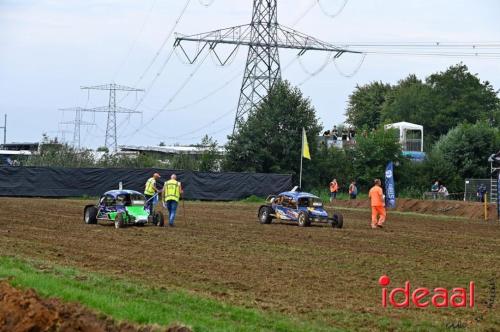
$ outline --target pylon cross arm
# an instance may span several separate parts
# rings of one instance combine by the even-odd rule
[[[307,51],[322,51],[334,53],[334,57],[338,57],[344,53],[363,53],[361,52],[342,48],[284,26],[276,24],[276,39],[270,43],[261,39],[253,40],[251,34],[252,28],[251,24],[247,24],[208,32],[189,36],[177,35],[176,39],[174,43],[174,47],[179,47],[188,60],[191,64],[195,62],[203,51],[207,48],[215,54],[221,65],[226,64],[229,59],[234,53],[238,46],[268,47],[270,45],[278,48],[299,50],[299,55],[303,55]],[[227,57],[222,57],[215,51],[217,44],[230,44],[236,46]],[[182,46],[182,42],[197,42],[201,44],[194,55],[188,55],[185,48]]]

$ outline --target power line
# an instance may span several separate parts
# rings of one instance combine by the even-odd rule
[[[206,1],[202,0],[199,0],[199,3],[202,5],[206,7],[210,7],[215,1],[216,0],[210,0]]]
[[[187,0],[180,13],[173,25],[163,40],[158,50],[155,54],[152,59],[147,66],[133,86],[137,87],[144,78],[158,58],[163,49],[170,38],[174,32],[175,28],[176,28],[187,9],[189,5],[191,0]],[[168,61],[171,57],[170,53],[166,60],[162,66],[162,71]],[[129,94],[128,92],[120,101],[120,102],[124,100]]]
[[[338,73],[342,76],[346,78],[350,78],[357,74],[358,72],[361,68],[363,64],[366,57],[366,53],[363,53],[361,58],[359,62],[356,66],[354,70],[350,73],[347,74],[341,70],[339,66],[338,67],[337,59],[333,59],[333,62],[336,69]]]
[[[315,0],[306,8],[306,9],[303,13],[294,20],[291,26],[293,27],[296,26],[309,12],[319,3]]]
[[[122,137],[129,137],[129,138],[134,136],[139,132],[146,126],[157,118],[162,112],[167,111],[168,111],[167,108],[183,90],[194,76],[204,62],[208,56],[208,52],[207,54],[198,64],[195,68],[190,74],[176,91],[172,97],[164,104],[164,106],[157,110],[155,114],[149,119],[144,124],[143,122],[142,126],[135,130],[130,134]]]
[[[334,18],[340,14],[344,9],[346,6],[348,2],[348,0],[343,0],[343,3],[337,11],[332,14],[327,11],[324,7],[321,2],[321,0],[317,0],[317,2],[322,12],[327,16],[328,16],[333,19]]]
[[[143,21],[138,32],[135,37],[124,58],[118,66],[114,74],[113,75],[113,81],[114,81],[118,73],[128,61],[129,58],[136,46],[140,36],[142,33],[146,25],[149,21],[149,18],[156,3],[156,0],[152,0],[151,7],[150,5],[149,9],[144,17]]]
[[[166,137],[162,135],[158,134],[155,138],[166,139],[174,139],[186,136],[204,129],[210,126],[224,118],[234,112],[234,106],[231,109],[224,113],[220,116],[206,124],[205,124],[198,128],[194,130],[171,137]],[[201,100],[207,99],[227,85],[236,78],[240,76],[238,75],[225,82],[224,84],[216,89],[211,93],[197,100],[197,102],[192,104],[198,103]],[[292,64],[299,60],[299,56],[296,56],[289,62],[283,67],[283,72],[286,72]],[[184,106],[188,106],[187,104],[182,107],[171,109],[168,111],[175,111],[186,108]],[[148,127],[147,129],[154,132]]]

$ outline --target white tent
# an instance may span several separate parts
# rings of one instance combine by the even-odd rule
[[[423,152],[423,126],[407,122],[398,122],[394,123],[385,125],[386,129],[390,128],[394,128],[399,130],[399,138],[403,148],[403,151],[416,151]]]

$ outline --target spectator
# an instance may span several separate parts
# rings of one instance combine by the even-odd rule
[[[351,181],[351,184],[349,186],[349,195],[350,199],[356,199],[358,190],[357,191],[356,181]]]
[[[431,187],[432,196],[434,200],[437,199],[437,194],[439,190],[439,181],[438,183],[437,179]]]
[[[485,195],[487,191],[486,186],[484,184],[480,184],[477,191],[477,196],[480,202],[484,202],[485,200]]]
[[[350,141],[354,141],[355,139],[355,129],[351,127],[349,129],[349,139]]]
[[[335,124],[331,132],[332,134],[333,135],[338,136],[338,130],[336,126]]]
[[[334,202],[332,201],[336,199],[336,197],[338,190],[338,184],[336,179],[333,179],[330,183],[329,185],[330,189],[330,202]]]
[[[346,129],[344,128],[342,131],[342,141],[347,141],[348,135],[348,133]]]
[[[444,199],[448,199],[449,193],[447,189],[444,185],[441,185],[439,188],[438,193],[443,196]]]

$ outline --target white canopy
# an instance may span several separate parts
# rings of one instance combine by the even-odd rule
[[[403,151],[418,151],[423,152],[423,126],[421,125],[411,123],[402,121],[404,122],[399,122],[385,125],[385,129],[394,128],[399,130],[399,136],[400,142],[403,148]],[[415,138],[412,136],[407,137],[407,131],[419,131],[420,133],[419,138]]]
[[[423,131],[423,127],[424,126],[402,121],[404,122],[399,122],[385,125],[385,127],[386,129],[391,128],[403,129],[410,130],[418,130]]]

